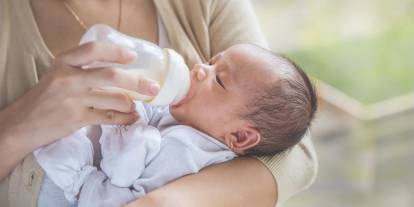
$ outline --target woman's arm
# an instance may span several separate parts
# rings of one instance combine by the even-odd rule
[[[243,157],[217,165],[211,166],[203,170],[199,174],[188,175],[150,193],[146,196],[127,205],[129,207],[191,207],[195,206],[200,207],[226,207],[235,206],[239,207],[244,206],[271,207],[275,205],[277,198],[277,188],[272,175],[268,169],[259,161],[255,159],[247,157]]]
[[[236,44],[247,43],[256,45],[264,48],[268,48],[268,45],[263,35],[252,6],[249,0],[212,0],[211,16],[212,16],[209,26],[210,46],[211,46],[212,56]]]

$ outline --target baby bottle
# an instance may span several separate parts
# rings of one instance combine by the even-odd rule
[[[98,24],[93,26],[85,33],[81,39],[80,44],[82,44],[93,41],[112,43],[129,49],[136,52],[137,58],[135,62],[127,65],[118,64],[114,63],[98,62],[82,67],[85,69],[104,67],[115,67],[124,69],[143,78],[151,79],[158,82],[160,86],[160,90],[157,96],[153,97],[146,96],[133,91],[115,87],[105,87],[101,89],[105,90],[120,91],[125,93],[134,99],[144,101],[153,105],[162,105],[175,104],[185,97],[190,87],[190,77],[189,70],[181,56],[172,49],[163,49],[152,43],[147,41],[131,37],[121,33],[106,25]]]

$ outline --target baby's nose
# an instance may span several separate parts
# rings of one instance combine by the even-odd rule
[[[207,69],[206,65],[200,64],[196,64],[191,72],[193,77],[199,81],[200,81],[204,80],[207,76],[207,72],[208,68]]]

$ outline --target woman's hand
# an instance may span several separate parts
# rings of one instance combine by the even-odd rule
[[[0,179],[6,175],[26,154],[41,146],[52,142],[73,132],[83,126],[97,124],[127,124],[135,122],[138,118],[133,101],[125,94],[119,92],[98,90],[99,87],[110,86],[118,87],[138,92],[147,95],[157,95],[159,88],[157,84],[149,80],[142,79],[129,73],[124,70],[115,68],[104,68],[84,70],[80,66],[91,64],[96,61],[111,62],[123,64],[130,63],[136,59],[136,54],[128,50],[114,45],[101,43],[87,43],[56,57],[49,69],[36,86],[19,98],[0,113]]]

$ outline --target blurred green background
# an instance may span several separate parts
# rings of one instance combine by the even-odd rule
[[[295,196],[283,206],[290,207],[386,207],[390,206],[407,207],[414,206],[414,0],[251,0],[266,38],[273,51],[286,54],[299,64],[303,69],[314,77],[320,93],[320,106],[311,130],[319,162],[319,172],[314,184],[306,191]],[[321,80],[329,85],[320,84]]]
[[[306,1],[290,0],[252,0],[253,4],[257,9],[257,13],[268,41],[274,50],[284,52],[301,65],[313,76],[334,86],[349,95],[364,103],[371,103],[412,92],[414,88],[414,0],[408,0],[352,0],[348,1],[342,0],[310,0]]]

